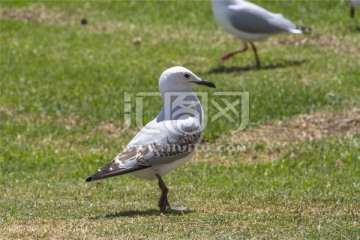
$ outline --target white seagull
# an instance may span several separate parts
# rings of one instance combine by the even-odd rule
[[[348,0],[348,1],[350,8],[350,14],[351,18],[354,18],[355,16],[355,10],[360,4],[360,0]]]
[[[222,57],[221,60],[224,61],[238,53],[246,51],[248,47],[247,43],[249,42],[254,52],[258,69],[260,66],[260,61],[258,57],[256,48],[253,41],[263,40],[275,34],[287,32],[299,34],[303,33],[304,30],[310,30],[309,28],[299,27],[294,24],[280,14],[273,13],[255,4],[242,0],[212,0],[212,7],[214,15],[217,21],[227,32],[244,41],[244,48],[230,53]]]
[[[170,208],[180,210],[185,210],[185,208],[179,208],[171,207],[167,198],[168,190],[162,178],[166,174],[170,171],[184,164],[192,157],[195,152],[196,145],[200,143],[201,138],[204,126],[204,113],[200,101],[192,90],[193,86],[202,85],[215,88],[214,84],[208,81],[201,79],[189,70],[183,67],[177,66],[168,69],[161,74],[159,81],[159,87],[162,98],[163,106],[157,117],[142,128],[122,152],[119,154],[109,163],[100,168],[97,173],[86,179],[89,182],[124,174],[129,173],[137,177],[150,180],[154,179],[158,179],[158,185],[162,192],[158,204],[161,214],[165,212],[166,208]]]

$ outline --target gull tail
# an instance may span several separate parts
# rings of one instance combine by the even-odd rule
[[[86,181],[87,182],[95,181],[111,177],[119,175],[121,175],[137,171],[150,167],[151,166],[143,165],[137,165],[133,167],[127,168],[119,168],[118,165],[113,162],[110,162],[97,171],[98,172],[87,178]]]
[[[312,32],[312,28],[308,27],[298,26],[297,25],[295,30],[294,28],[292,32],[295,33],[303,33],[307,34],[305,33],[310,33]]]

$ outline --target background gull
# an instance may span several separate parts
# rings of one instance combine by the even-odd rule
[[[247,42],[250,44],[254,52],[258,69],[260,66],[260,61],[258,57],[256,48],[253,42],[265,39],[275,34],[286,32],[301,34],[304,30],[308,30],[310,28],[298,27],[280,14],[273,13],[255,4],[241,0],[212,0],[212,7],[214,15],[217,21],[226,31],[244,41],[244,48],[227,54],[221,58],[222,61],[226,60],[238,53],[246,51],[248,48]]]
[[[210,87],[216,87],[213,83],[201,79],[189,70],[183,67],[173,67],[163,72],[159,80],[159,86],[162,97],[163,106],[158,116],[141,129],[124,150],[109,163],[99,169],[97,173],[86,179],[87,182],[98,180],[128,173],[143,179],[158,179],[158,183],[162,193],[161,194],[158,205],[162,214],[170,205],[167,197],[168,189],[161,177],[173,169],[185,164],[194,154],[196,145],[200,143],[201,138],[204,125],[204,114],[201,104],[191,88],[197,85],[204,85]],[[183,210],[185,208],[173,208]]]
[[[360,5],[360,0],[348,0],[348,1],[350,8],[350,14],[351,18],[355,18],[355,12],[356,8]]]

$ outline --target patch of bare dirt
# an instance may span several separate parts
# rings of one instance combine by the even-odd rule
[[[69,16],[64,12],[58,9],[50,9],[46,8],[43,4],[36,4],[30,6],[26,8],[16,9],[10,9],[4,10],[0,12],[0,19],[18,20],[26,22],[34,22],[48,24],[53,25],[62,23],[67,20]]]
[[[342,113],[318,112],[311,114],[300,115],[292,119],[285,121],[277,121],[271,124],[252,129],[234,134],[231,138],[231,142],[242,143],[258,141],[265,143],[267,145],[272,145],[277,144],[281,146],[296,142],[319,139],[338,136],[353,136],[360,133],[360,108],[354,108],[348,112]]]

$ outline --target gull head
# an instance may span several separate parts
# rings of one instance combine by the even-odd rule
[[[191,91],[192,87],[199,85],[203,85],[208,87],[215,88],[215,85],[209,81],[203,80],[195,75],[194,73],[189,70],[185,68],[180,66],[176,66],[168,69],[164,71],[160,77],[159,82],[160,93],[170,92],[174,92]]]

